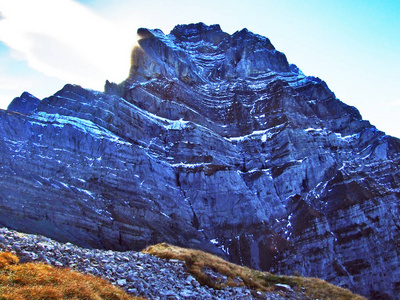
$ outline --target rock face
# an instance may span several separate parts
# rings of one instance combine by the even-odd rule
[[[0,111],[0,224],[14,229],[43,234],[61,241],[69,241],[82,246],[121,250],[140,249],[152,243],[163,242],[206,250],[223,255],[232,261],[265,270],[319,277],[374,299],[400,298],[400,222],[397,217],[400,212],[400,141],[383,133],[362,118],[357,110],[338,100],[326,84],[318,78],[306,76],[294,65],[288,63],[284,54],[276,50],[267,38],[252,33],[245,29],[230,35],[222,31],[218,25],[208,26],[201,24],[177,25],[168,36],[159,30],[139,29],[140,46],[132,51],[132,64],[129,78],[119,85],[107,82],[104,94],[68,84],[60,91],[24,112]]]
[[[8,105],[8,110],[11,111],[17,112],[23,114],[28,114],[32,112],[36,109],[40,102],[40,99],[37,98],[30,94],[26,92],[25,92],[19,97],[14,98],[12,102]]]

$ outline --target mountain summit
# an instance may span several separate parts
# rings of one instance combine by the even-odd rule
[[[383,133],[362,118],[357,109],[338,100],[324,81],[303,74],[295,65],[289,64],[284,54],[276,50],[268,39],[244,29],[231,35],[224,33],[218,25],[199,24],[177,25],[167,36],[161,30],[138,29],[139,46],[133,49],[130,76],[120,84],[107,82],[103,93],[68,84],[54,95],[38,102],[32,95],[24,94],[6,111],[0,111],[0,224],[17,230],[42,234],[60,241],[68,241],[87,247],[123,250],[139,250],[150,244],[162,242],[206,250],[219,254],[237,263],[268,271],[319,277],[369,297],[385,299],[400,297],[400,222],[398,218],[400,207],[400,141]]]

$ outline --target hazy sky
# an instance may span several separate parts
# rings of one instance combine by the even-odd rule
[[[268,37],[277,49],[285,53],[290,63],[294,63],[307,75],[317,76],[326,81],[328,85],[342,101],[359,109],[363,117],[388,134],[400,137],[400,98],[398,90],[400,83],[400,1],[336,0],[272,0],[223,1],[213,0],[192,1],[188,0],[148,0],[144,1],[130,0],[0,0],[0,108],[6,108],[9,102],[26,90],[40,98],[52,95],[66,83],[73,83],[97,90],[103,90],[105,79],[120,82],[127,77],[130,63],[130,51],[136,40],[137,27],[160,28],[167,34],[176,24],[203,22],[209,25],[218,23],[225,32],[232,33],[246,27],[251,31]]]

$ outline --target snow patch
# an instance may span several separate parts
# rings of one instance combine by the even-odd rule
[[[325,131],[321,128],[313,128],[311,127],[304,130],[304,131],[308,132],[313,131],[321,132]]]
[[[260,130],[254,131],[251,133],[247,135],[236,137],[227,138],[229,141],[242,142],[249,139],[259,139],[263,142],[264,142],[268,141],[266,140],[272,138],[276,133],[270,131],[276,130],[284,126],[284,124],[281,124],[274,127],[263,130]]]
[[[83,119],[76,117],[57,114],[49,114],[45,112],[38,112],[33,116],[38,120],[43,123],[30,122],[35,123],[40,125],[46,123],[51,123],[52,126],[61,128],[67,125],[71,126],[80,131],[84,133],[87,133],[98,139],[102,138],[106,138],[114,142],[122,144],[130,145],[130,143],[123,141],[119,137],[108,130],[96,124],[89,120]]]
[[[170,130],[181,130],[185,128],[186,128],[188,121],[184,121],[183,119],[178,119],[180,120],[172,120],[174,121],[168,120],[168,121],[170,124],[164,127],[167,129]]]
[[[261,138],[261,140],[264,144],[267,140],[267,134],[263,134]]]
[[[218,245],[219,244],[217,239],[211,239],[210,242],[215,245]]]
[[[162,212],[160,212],[160,214],[168,218],[169,219],[171,219],[170,216],[169,216],[166,214]]]
[[[337,138],[346,142],[350,142],[358,138],[360,134],[358,133],[350,135],[344,136],[343,137],[341,133],[335,133],[335,134]]]

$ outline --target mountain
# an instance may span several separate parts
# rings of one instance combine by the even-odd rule
[[[86,247],[120,250],[140,250],[149,245],[161,242],[205,250],[222,256],[236,263],[274,272],[318,277],[374,299],[400,298],[400,222],[397,217],[400,212],[400,140],[385,134],[363,119],[356,109],[340,101],[321,79],[304,75],[296,65],[289,64],[284,54],[276,50],[268,39],[244,29],[231,35],[224,33],[218,25],[199,24],[177,25],[167,36],[159,30],[138,29],[140,47],[133,48],[130,76],[120,84],[106,82],[104,93],[69,84],[54,95],[39,101],[27,92],[13,101],[8,110],[0,112],[0,224],[16,230],[41,234],[64,242],[68,241]]]

